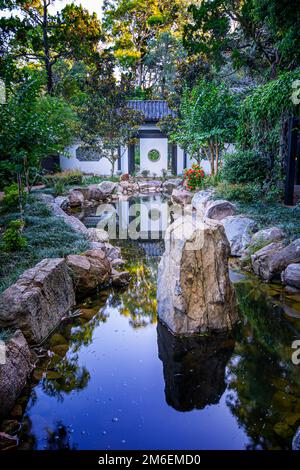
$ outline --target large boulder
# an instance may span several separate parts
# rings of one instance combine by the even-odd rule
[[[28,378],[33,368],[31,357],[31,353],[26,340],[21,331],[17,329],[9,340],[4,344],[5,350],[5,363],[0,365],[0,417],[4,417],[9,413],[18,397],[25,386]]]
[[[111,272],[111,266],[105,252],[99,248],[94,250],[89,250],[80,255],[67,255],[66,261],[69,268],[72,271],[75,285],[76,292],[80,295],[86,294],[94,290],[99,286],[107,282],[109,279]]]
[[[162,187],[163,191],[171,194],[173,190],[178,188],[182,184],[182,180],[179,178],[175,178],[173,179],[169,179],[163,182]]]
[[[89,185],[88,188],[88,200],[91,201],[95,201],[99,202],[105,200],[106,196],[106,194],[100,189],[99,189],[98,185]]]
[[[210,202],[207,207],[204,215],[208,218],[221,221],[222,220],[226,217],[236,215],[237,210],[236,209],[235,205],[230,202],[226,200],[217,200]]]
[[[191,192],[184,189],[174,189],[172,192],[172,202],[178,204],[182,205],[191,204],[192,199],[193,195]]]
[[[266,228],[267,229],[260,230],[253,235],[251,241],[251,245],[263,245],[270,244],[270,243],[282,240],[285,238],[285,232],[281,229],[275,226],[274,227]]]
[[[98,185],[98,189],[102,192],[103,196],[106,198],[110,197],[115,191],[117,187],[117,185],[115,182],[109,181],[103,181]]]
[[[300,239],[298,239],[285,247],[283,242],[275,242],[268,245],[254,253],[251,257],[252,267],[255,273],[265,280],[268,281],[274,278],[279,278],[280,274],[291,264],[300,263]]]
[[[228,266],[228,260],[230,249],[223,227],[220,223],[209,219],[202,221],[187,216],[179,219],[173,224],[169,226],[166,232],[166,248],[159,265],[158,276],[158,288],[157,293],[159,318],[174,334],[189,334],[210,331],[226,331],[231,329],[238,318],[237,314],[234,290],[229,279]]]
[[[194,194],[194,195],[191,202],[192,206],[192,210],[193,209],[202,214],[204,214],[204,211],[207,206],[212,199],[213,194],[213,190],[203,190]]]
[[[299,289],[300,289],[300,264],[297,264],[293,263],[289,265],[288,265],[286,269],[281,273],[281,279],[283,284],[286,285]]]
[[[68,196],[69,206],[72,207],[82,207],[84,203],[85,198],[81,191],[77,190],[70,190]]]
[[[24,272],[19,278],[17,282],[4,291],[0,296],[0,327],[7,328],[17,328],[21,330],[29,343],[38,344],[42,342],[59,323],[64,315],[75,305],[75,295],[71,278],[69,274],[65,260],[60,258],[53,259],[45,259],[40,262],[34,267]]]
[[[257,226],[254,220],[244,216],[240,215],[236,216],[231,216],[225,217],[222,221],[228,241],[229,241],[232,256],[242,256],[250,242],[253,235],[257,230]]]

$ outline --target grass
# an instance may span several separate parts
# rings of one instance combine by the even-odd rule
[[[16,281],[23,271],[34,266],[38,262],[45,258],[50,258],[63,257],[68,254],[75,254],[89,249],[89,242],[84,238],[82,234],[76,232],[62,220],[53,216],[45,204],[31,197],[25,209],[25,228],[23,234],[27,241],[27,246],[20,251],[12,252],[0,252],[0,293]],[[8,223],[19,218],[19,212],[1,214],[0,223],[1,230],[4,230]]]
[[[243,188],[239,188],[237,187],[235,191],[228,190],[224,185],[221,184],[217,186],[215,196],[216,199],[225,199],[229,200],[235,204],[239,213],[244,214],[256,221],[260,229],[276,226],[284,230],[291,241],[300,237],[300,204],[293,207],[284,206],[281,202],[276,202],[280,197],[274,193],[273,200],[270,194],[269,195],[270,201],[263,200],[262,195],[254,193],[251,195],[247,186],[247,192],[243,193]],[[244,195],[246,200],[242,200]],[[238,194],[234,193],[239,190]]]

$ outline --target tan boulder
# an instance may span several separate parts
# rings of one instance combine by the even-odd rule
[[[0,295],[0,327],[7,328],[19,328],[27,339],[29,343],[41,343],[60,322],[62,318],[75,304],[75,295],[71,278],[64,259],[57,258],[55,259],[45,259],[40,262],[34,267],[24,272],[17,281]]]
[[[158,276],[158,288],[157,293],[159,318],[174,334],[189,334],[210,331],[222,331],[231,330],[238,318],[234,290],[229,279],[228,266],[228,258],[231,251],[222,225],[216,221],[208,219],[201,221],[186,216],[178,219],[175,223],[168,227],[166,234],[166,249],[159,265]]]
[[[226,200],[214,200],[216,201],[211,201],[206,209],[205,213],[205,217],[216,220],[221,220],[228,216],[233,216],[235,215],[237,211],[235,205],[230,202]]]
[[[279,278],[282,272],[291,264],[296,263],[300,263],[300,239],[298,239],[286,246],[285,247],[283,242],[275,242],[268,245],[254,253],[251,257],[252,267],[255,273],[263,279],[267,281],[277,277]]]
[[[31,353],[25,338],[20,330],[17,330],[9,340],[5,344],[5,364],[0,364],[0,417],[6,416],[14,406],[16,400],[25,386],[28,378],[33,368]]]
[[[67,255],[66,262],[74,277],[75,288],[78,293],[82,295],[94,290],[99,286],[108,281],[111,273],[111,266],[105,252],[99,248],[94,250],[90,250],[80,255]]]
[[[79,207],[83,206],[85,198],[81,191],[77,190],[70,190],[68,195],[69,205],[71,207]]]

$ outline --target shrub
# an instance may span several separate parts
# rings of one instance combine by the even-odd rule
[[[14,220],[9,223],[8,227],[4,233],[3,238],[4,243],[3,246],[3,251],[8,252],[13,252],[24,249],[27,244],[27,240],[21,235],[24,225],[24,223],[20,220]]]
[[[44,178],[45,184],[49,187],[55,187],[55,186],[58,182],[66,186],[76,185],[78,184],[82,184],[83,179],[83,175],[81,171],[77,170],[66,170],[68,171],[58,172],[59,173],[45,175]]]
[[[63,180],[59,180],[55,182],[54,189],[54,196],[60,196],[64,194],[66,189]]]
[[[19,202],[19,197],[18,186],[17,184],[13,184],[4,188],[4,196],[1,202],[1,204],[4,210],[7,210],[14,209],[18,208]],[[22,193],[23,205],[26,201],[27,193],[24,192]]]
[[[203,185],[204,178],[205,176],[204,171],[200,166],[199,164],[194,164],[193,163],[192,168],[188,169],[185,170],[184,174],[184,178],[186,185],[188,189],[194,190],[197,188],[201,188]]]
[[[238,151],[230,154],[226,154],[224,157],[222,173],[224,179],[230,183],[239,183],[260,182],[264,180],[267,176],[269,168],[268,167],[268,161],[262,154],[249,150],[247,151]]]
[[[255,202],[256,201],[262,199],[262,189],[260,185],[254,183],[242,184],[229,184],[225,182],[220,184],[217,188],[215,194],[216,198],[219,198],[247,203]]]

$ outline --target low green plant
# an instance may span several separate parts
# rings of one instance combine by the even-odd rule
[[[261,182],[265,180],[268,174],[269,169],[268,164],[268,159],[259,153],[251,150],[239,151],[224,155],[222,171],[223,179],[230,183],[240,183]]]
[[[68,170],[61,172],[52,174],[48,174],[44,176],[44,180],[45,184],[49,187],[55,187],[56,183],[60,183],[66,186],[70,186],[80,184],[82,184],[83,179],[83,175],[81,171],[76,169],[74,170]]]
[[[3,235],[3,243],[2,247],[3,251],[8,252],[13,252],[18,251],[23,249],[27,246],[27,242],[26,237],[22,236],[22,232],[24,227],[23,221],[19,220],[12,220],[9,224]]]
[[[65,185],[63,181],[64,180],[58,180],[55,182],[54,189],[54,196],[60,196],[64,194],[66,190]]]
[[[17,209],[19,205],[19,195],[18,186],[17,184],[13,184],[4,188],[4,196],[1,202],[2,210],[5,211],[13,209]],[[26,201],[27,195],[23,190],[22,195],[22,197],[23,205]]]

